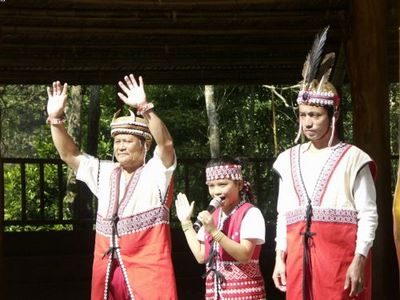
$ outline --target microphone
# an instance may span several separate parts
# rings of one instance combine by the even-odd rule
[[[214,197],[210,202],[207,208],[207,211],[210,213],[214,212],[215,210],[216,209],[222,205],[222,201],[226,198],[224,197]],[[194,222],[193,227],[196,233],[198,232],[202,225],[202,222],[198,219]]]

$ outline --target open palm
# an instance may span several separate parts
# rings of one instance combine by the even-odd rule
[[[132,73],[128,76],[124,76],[125,84],[121,81],[118,82],[119,85],[124,93],[119,92],[118,95],[121,100],[126,104],[132,107],[137,107],[147,102],[146,99],[146,95],[144,89],[143,80],[141,76],[139,76],[139,85],[136,81]]]
[[[49,117],[58,118],[62,116],[64,112],[64,110],[67,100],[67,83],[62,84],[58,81],[54,82],[53,81],[52,87],[47,87],[48,99],[47,108],[47,112],[49,116]]]
[[[185,194],[181,193],[179,193],[175,202],[176,208],[176,213],[178,218],[181,222],[186,220],[190,220],[194,207],[194,202],[193,202],[189,204],[189,202]]]

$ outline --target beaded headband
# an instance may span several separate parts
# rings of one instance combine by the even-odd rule
[[[310,90],[306,91],[300,91],[298,95],[297,102],[299,104],[325,106],[332,106],[336,107],[338,106],[340,102],[340,98],[337,94],[332,91],[325,91],[321,92]]]
[[[206,168],[206,183],[213,180],[224,179],[238,180],[242,180],[242,178],[241,165],[231,164],[226,164],[228,165],[224,165],[214,166]]]
[[[129,134],[145,138],[147,147],[149,149],[151,145],[152,141],[152,136],[149,129],[145,119],[134,116],[136,115],[130,110],[130,116],[126,116],[118,117],[120,109],[114,116],[112,121],[110,125],[111,125],[111,136],[114,137],[118,134]]]

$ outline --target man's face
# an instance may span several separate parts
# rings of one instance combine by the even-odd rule
[[[327,110],[323,107],[319,106],[306,105],[302,104],[299,107],[299,121],[302,126],[303,132],[306,138],[312,142],[316,142],[317,141],[321,142],[328,141],[330,137],[330,125],[330,121]]]
[[[143,143],[139,137],[129,134],[119,134],[114,137],[114,154],[118,162],[122,165],[130,165],[139,161],[143,161],[144,157],[144,147]]]

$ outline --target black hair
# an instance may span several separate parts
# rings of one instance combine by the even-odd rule
[[[326,105],[322,106],[326,109],[329,119],[331,120],[335,112],[335,110],[333,106],[329,105]]]

